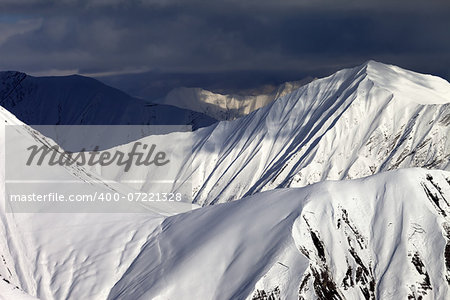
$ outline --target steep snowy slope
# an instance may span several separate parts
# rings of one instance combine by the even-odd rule
[[[4,171],[18,168],[21,162],[5,156],[5,126],[15,125],[12,130],[17,131],[14,141],[9,136],[6,140],[9,144],[6,151],[16,153],[18,158],[30,144],[42,143],[50,146],[54,143],[31,128],[22,124],[18,119],[4,109],[0,108],[1,149],[0,164],[0,193],[1,197],[0,214],[0,298],[13,299],[27,298],[23,291],[43,299],[105,299],[113,285],[123,274],[139,252],[141,245],[147,241],[148,237],[158,226],[165,216],[191,210],[193,206],[180,203],[151,203],[139,204],[131,202],[118,203],[113,211],[108,204],[88,202],[76,204],[64,203],[47,203],[53,208],[66,208],[66,213],[48,213],[50,207],[39,206],[33,202],[13,204],[8,201],[11,195],[26,193],[33,183],[11,182],[12,174]],[[122,195],[135,191],[116,182],[107,181],[79,166],[48,166],[44,164],[40,168],[27,170],[27,174],[17,174],[19,179],[23,176],[39,180],[37,186],[33,186],[33,193],[44,195],[49,192],[61,194],[74,190],[78,194],[109,193],[113,192]],[[23,213],[24,209],[30,208],[33,213]],[[53,181],[49,189],[48,180]],[[74,211],[86,213],[70,213]],[[102,213],[112,211],[117,213]]]
[[[450,170],[450,84],[441,78],[416,73],[371,61],[357,68],[342,70],[327,78],[316,80],[254,112],[247,116],[234,121],[222,122],[192,133],[176,133],[167,138],[149,137],[144,140],[148,143],[164,144],[166,140],[175,139],[177,147],[190,144],[182,140],[194,140],[193,152],[186,147],[186,165],[192,168],[174,171],[179,181],[192,180],[194,191],[194,202],[204,205],[230,201],[258,192],[283,187],[298,187],[329,179],[333,180],[358,178],[388,170],[409,167],[422,167],[436,169]],[[102,172],[112,179],[124,176],[107,167]],[[156,174],[139,174],[150,181]],[[130,148],[130,144],[121,147]]]
[[[10,284],[6,281],[1,279],[0,284],[0,299],[3,300],[9,300],[7,299],[16,300],[36,300],[39,298],[37,298],[25,293],[18,288]]]
[[[187,88],[183,87],[172,90],[163,98],[155,102],[157,103],[171,105],[200,112],[219,120],[232,120],[247,115],[253,111],[262,107],[312,81],[312,78],[307,78],[299,81],[287,82],[277,87],[272,91],[265,93],[252,95],[224,94],[215,93],[210,91],[199,88]]]
[[[136,99],[120,91],[105,85],[96,80],[83,76],[47,77],[34,77],[18,72],[0,72],[0,105],[7,109],[26,124],[35,125],[50,125],[59,124],[76,125],[80,124],[91,125],[151,124],[160,125],[191,125],[195,129],[213,124],[215,120],[203,114],[167,105],[161,105],[145,104],[142,100]]]
[[[0,276],[7,285],[0,285],[0,289],[23,296],[22,291],[44,299],[265,299],[264,295],[282,299],[363,299],[403,299],[408,296],[426,299],[444,299],[450,296],[448,284],[450,276],[450,205],[450,172],[407,168],[353,181],[325,182],[299,189],[281,189],[252,196],[235,202],[203,208],[166,218],[157,212],[162,207],[148,207],[148,212],[131,214],[71,213],[7,213],[4,200],[0,204],[0,249],[1,253]],[[64,180],[68,176],[89,180],[87,171],[72,169],[56,169],[51,173]],[[93,190],[102,191],[108,190],[108,186],[94,178],[90,180]],[[8,197],[12,190],[3,190],[4,174],[1,174],[1,195]],[[7,116],[6,121],[14,122],[13,116]],[[183,210],[172,207],[175,213]],[[61,191],[68,187],[61,185]]]
[[[139,254],[109,294],[108,299],[324,299],[448,299],[450,295],[449,285],[450,277],[450,172],[428,171],[420,169],[406,169],[393,171],[354,181],[324,182],[300,189],[284,189],[266,192],[230,203],[204,208],[188,213],[167,218],[156,233],[143,246]]]

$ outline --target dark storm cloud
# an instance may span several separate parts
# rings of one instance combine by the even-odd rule
[[[67,0],[55,1],[45,0],[2,0],[0,4],[0,69],[13,69],[36,73],[71,73],[98,74],[131,73],[147,71],[195,73],[246,71],[297,72],[316,76],[371,59],[392,63],[424,72],[447,76],[450,63],[450,40],[448,36],[450,8],[447,1],[431,1],[427,3],[411,1],[195,1],[144,0],[140,1],[110,0],[83,1]]]

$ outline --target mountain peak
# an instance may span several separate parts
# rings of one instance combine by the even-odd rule
[[[367,74],[367,78],[375,84],[380,87],[390,91],[397,98],[401,98],[407,101],[411,101],[415,103],[425,105],[450,103],[450,83],[442,78],[433,75],[423,74],[401,68],[397,66],[377,62],[373,60],[370,60],[356,68],[363,70]]]
[[[204,138],[198,145],[192,159],[198,161],[192,168],[200,171],[193,184],[196,191],[194,198],[195,203],[203,205],[225,202],[266,190],[283,187],[298,187],[324,180],[339,180],[367,176],[376,172],[414,166],[450,170],[447,154],[449,145],[447,137],[450,111],[449,83],[438,77],[411,72],[395,66],[370,61],[358,67],[343,70],[325,78],[318,79],[280,98],[242,118],[229,122],[221,122],[216,126],[197,132],[195,136]],[[186,172],[183,181],[193,174]],[[226,182],[226,186],[217,183],[221,181]],[[234,170],[233,165],[242,166]]]

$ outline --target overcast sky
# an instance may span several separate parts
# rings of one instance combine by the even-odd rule
[[[117,74],[137,74],[148,71],[162,73],[192,73],[257,72],[278,74],[283,73],[320,76],[344,67],[357,65],[369,59],[395,64],[417,71],[434,74],[450,79],[450,1],[379,1],[280,0],[276,1],[256,0],[197,1],[193,0],[94,0],[90,1],[62,0],[0,0],[0,70],[21,70],[35,75],[82,74],[97,76]]]

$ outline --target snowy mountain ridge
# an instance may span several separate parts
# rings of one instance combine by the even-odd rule
[[[266,192],[223,205],[218,205],[167,218],[152,240],[148,241],[126,273],[110,292],[109,300],[123,297],[133,299],[178,299],[188,296],[192,299],[414,299],[443,299],[449,296],[450,264],[449,206],[450,188],[450,172],[408,169],[388,172],[357,180],[347,181],[323,182],[299,189],[280,189]],[[141,288],[144,282],[148,284],[147,288]]]
[[[393,65],[387,65],[370,60],[362,66],[363,69],[367,75],[367,78],[375,84],[389,91],[396,96],[408,96],[400,99],[404,101],[412,101],[418,104],[426,105],[435,104],[445,104],[450,103],[450,83],[439,77],[431,75],[426,75],[403,69]]]
[[[94,79],[78,75],[54,77],[34,77],[20,72],[9,71],[0,73],[0,105],[8,110],[25,123],[31,125],[127,125],[131,124],[140,125],[150,124],[155,125],[191,125],[195,129],[213,124],[217,121],[200,113],[167,105],[146,104],[142,100],[134,98],[121,91],[108,86]]]
[[[253,111],[265,106],[271,102],[290,93],[316,79],[306,78],[303,80],[287,82],[277,87],[271,92],[247,95],[233,94],[222,94],[213,92],[199,88],[190,88],[182,87],[174,89],[168,93],[165,97],[153,102],[155,103],[166,104],[192,110],[206,114],[218,120],[233,120],[243,116],[247,115]],[[416,82],[409,80],[415,76],[414,72],[406,71],[398,67],[384,65],[373,61],[369,61],[364,64],[368,79],[393,92],[398,93],[405,89],[414,89],[419,92],[416,96],[410,100],[420,104],[432,104],[423,102],[429,96],[423,93],[420,86],[428,84],[427,80]],[[430,89],[437,90],[447,89],[445,82],[437,83],[435,77],[433,86],[429,86]],[[433,104],[443,104],[448,98],[448,94],[443,100]],[[438,98],[443,95],[436,95]]]
[[[182,166],[177,172],[177,181],[193,180],[193,202],[203,205],[232,201],[262,191],[285,187],[299,187],[321,181],[359,178],[389,170],[408,167],[421,167],[446,170],[450,170],[450,141],[448,137],[450,122],[450,84],[441,78],[417,73],[371,61],[361,66],[340,71],[328,77],[316,80],[244,117],[233,121],[221,122],[193,133],[175,133],[169,137],[175,140],[177,145],[190,144],[182,140],[194,141],[193,150],[185,148],[185,153],[189,153],[183,166],[192,166],[185,170]],[[126,178],[126,174],[112,168],[107,168],[97,172],[108,173],[109,178]],[[142,141],[148,143],[165,143],[162,137],[148,137]],[[155,175],[148,173],[138,175],[152,181]],[[121,149],[127,152],[132,145],[122,145]]]

